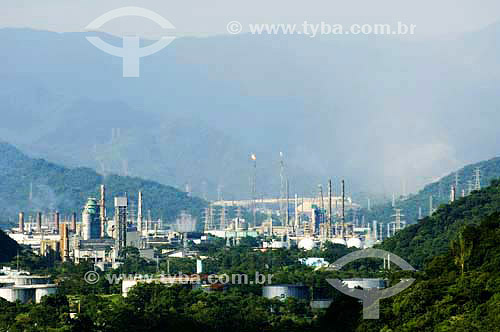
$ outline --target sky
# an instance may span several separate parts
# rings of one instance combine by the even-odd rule
[[[107,11],[126,6],[139,6],[156,12],[171,22],[176,28],[176,34],[200,35],[226,34],[226,23],[236,20],[243,24],[260,23],[301,23],[305,21],[319,23],[323,21],[332,24],[390,24],[398,21],[417,25],[417,36],[427,38],[447,36],[467,31],[478,30],[500,19],[500,2],[496,0],[467,1],[463,0],[424,0],[416,1],[394,0],[315,1],[265,0],[240,1],[230,0],[215,0],[211,1],[201,0],[168,1],[162,0],[84,0],[2,0],[0,16],[0,27],[27,27],[36,29],[63,32],[85,31],[87,24]],[[131,20],[127,18],[108,23],[102,30],[116,34],[135,33],[141,35],[155,35],[159,33],[158,27],[145,19]]]

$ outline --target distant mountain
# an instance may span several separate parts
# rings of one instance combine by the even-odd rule
[[[451,185],[455,186],[457,179],[458,185],[456,193],[457,198],[461,197],[463,190],[467,195],[472,187],[474,190],[476,169],[479,169],[480,179],[480,183],[482,187],[488,186],[492,180],[500,178],[500,157],[495,158],[466,166],[455,172],[449,174],[432,183],[427,185],[416,194],[412,194],[407,197],[398,197],[394,208],[392,206],[392,202],[376,205],[372,207],[371,211],[363,210],[366,220],[376,220],[380,222],[386,223],[394,220],[394,209],[400,208],[405,216],[405,220],[410,224],[416,223],[419,216],[419,207],[422,212],[422,217],[430,215],[430,198],[432,195],[432,201],[433,209],[437,208],[442,204],[446,204],[450,201],[451,193]]]
[[[99,188],[102,183],[107,186],[108,215],[113,215],[113,196],[128,194],[131,201],[137,202],[137,191],[143,191],[145,213],[150,209],[153,218],[162,218],[167,222],[173,222],[178,214],[184,210],[199,218],[206,203],[200,198],[191,197],[175,188],[163,185],[156,182],[133,177],[111,175],[103,176],[88,168],[68,168],[39,159],[30,158],[8,143],[0,143],[0,212],[2,224],[8,221],[16,222],[16,215],[23,210],[28,216],[38,212],[48,213],[58,210],[64,217],[75,211],[79,214],[88,197],[99,197]]]
[[[438,255],[442,255],[448,252],[451,240],[456,239],[459,233],[464,226],[473,224],[477,224],[483,219],[493,214],[500,215],[500,180],[493,180],[491,185],[478,191],[474,191],[469,195],[450,204],[441,205],[433,215],[425,218],[420,221],[416,225],[412,225],[402,230],[383,242],[381,246],[384,249],[400,256],[416,267],[422,267],[434,257]],[[498,158],[494,160],[498,163]]]
[[[402,41],[389,36],[342,36],[315,38],[300,36],[221,36],[202,38],[179,38],[162,51],[141,60],[141,78],[127,79],[122,77],[122,60],[99,51],[85,39],[88,33],[55,33],[22,29],[0,29],[0,109],[2,114],[0,137],[21,147],[30,154],[68,165],[91,167],[101,173],[130,174],[183,188],[188,183],[197,195],[216,198],[219,187],[223,197],[230,199],[250,196],[249,178],[253,172],[248,156],[253,152],[258,156],[257,189],[259,195],[279,196],[279,151],[284,152],[291,194],[316,195],[317,183],[325,183],[327,178],[346,178],[350,192],[399,192],[406,177],[408,191],[419,188],[432,179],[468,163],[498,154],[499,117],[497,91],[500,81],[498,24],[448,41]],[[100,34],[108,42],[120,46],[121,40]]]

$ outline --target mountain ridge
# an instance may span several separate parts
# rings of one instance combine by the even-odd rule
[[[4,217],[15,223],[17,213],[23,211],[28,215],[32,215],[36,212],[50,213],[56,210],[66,216],[73,212],[79,213],[88,197],[98,197],[100,184],[107,185],[108,214],[112,215],[112,201],[110,197],[127,194],[131,200],[136,200],[138,191],[143,191],[145,209],[151,209],[153,218],[162,218],[167,222],[173,222],[178,214],[184,209],[200,220],[201,212],[206,203],[201,199],[193,197],[172,187],[163,185],[153,181],[141,179],[137,177],[126,177],[115,175],[102,176],[89,168],[68,168],[40,159],[32,159],[10,144],[5,142],[0,142],[0,153],[2,157],[0,161],[0,208]]]

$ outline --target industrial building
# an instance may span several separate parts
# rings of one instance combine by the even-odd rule
[[[46,295],[55,294],[57,291],[57,286],[51,282],[49,276],[44,276],[30,275],[29,272],[23,271],[13,270],[7,267],[3,267],[0,271],[0,297],[11,302],[19,301],[22,303],[39,303],[42,297]]]
[[[128,195],[114,197],[114,214],[110,219],[106,213],[106,186],[100,185],[100,200],[89,196],[82,209],[80,223],[75,212],[68,218],[61,220],[61,214],[56,211],[52,213],[52,217],[43,215],[41,212],[37,212],[34,217],[26,221],[24,212],[20,212],[18,227],[7,232],[9,236],[20,244],[28,245],[37,253],[44,256],[53,254],[64,261],[71,260],[77,263],[83,260],[92,260],[99,268],[116,267],[120,264],[119,259],[121,250],[128,246],[132,246],[138,248],[141,255],[149,259],[154,258],[154,252],[149,242],[162,244],[177,240],[171,234],[157,228],[161,224],[161,220],[153,221],[150,214],[148,219],[143,217],[143,193],[139,191],[138,212],[137,220],[132,215]]]

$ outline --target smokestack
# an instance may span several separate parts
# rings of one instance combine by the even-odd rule
[[[341,183],[342,199],[342,208],[341,212],[342,224],[342,236],[344,239],[345,240],[345,200],[345,182],[343,179]]]
[[[76,233],[76,213],[74,212],[72,213],[71,222],[71,231],[74,233]]]
[[[38,212],[36,218],[36,231],[39,233],[43,232],[42,231],[42,213],[40,212]]]
[[[295,232],[297,232],[299,227],[299,218],[298,201],[298,196],[299,195],[295,194],[295,226]]]
[[[63,222],[60,226],[59,230],[60,238],[61,258],[63,262],[66,262],[69,258],[69,243],[68,228],[68,224]]]
[[[330,222],[331,224],[332,218],[332,183],[331,179],[329,180],[328,181],[328,222]]]
[[[19,232],[22,233],[24,232],[24,212],[20,212],[19,215]]]
[[[288,231],[289,221],[289,183],[287,178],[286,180],[286,209],[285,213],[286,217],[286,227]],[[287,230],[287,234],[288,236],[288,232]]]
[[[58,234],[60,230],[59,227],[60,229],[60,213],[56,211],[54,214],[54,226],[56,234]]]
[[[138,207],[137,224],[137,228],[140,234],[142,235],[143,225],[143,196],[142,191],[139,191],[138,196]]]
[[[100,238],[104,237],[106,233],[105,229],[106,219],[106,201],[105,197],[106,193],[105,185],[104,184],[100,186],[100,225],[101,231]]]

